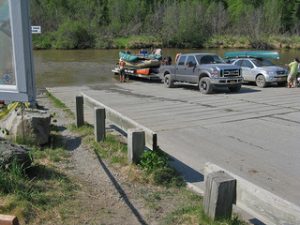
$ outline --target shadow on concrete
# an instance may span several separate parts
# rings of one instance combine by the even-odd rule
[[[250,219],[249,222],[254,225],[266,225],[266,224],[257,219],[253,218],[255,219]]]
[[[228,94],[237,95],[246,93],[250,93],[261,92],[261,90],[254,89],[250,87],[248,87],[242,86],[241,90],[238,92],[230,92],[228,88],[226,87],[217,87],[214,89],[212,94]],[[194,90],[199,92],[200,94],[198,86],[186,85],[178,85],[175,87],[180,88],[187,90]]]
[[[130,201],[127,196],[125,192],[120,185],[113,175],[102,160],[96,152],[95,151],[98,160],[105,172],[115,187],[118,192],[120,196],[124,201],[126,205],[127,205],[134,215],[141,225],[148,225],[141,215],[138,211]]]
[[[127,137],[127,135],[126,131],[125,131],[121,129],[115,125],[111,124],[110,126],[109,124],[109,129],[112,129],[116,131],[125,137]]]
[[[150,79],[138,77],[133,76],[129,76],[129,81],[127,82],[134,81],[139,81],[147,83],[162,83],[160,78],[159,77]]]
[[[178,171],[183,177],[186,182],[191,183],[197,183],[205,181],[204,180],[204,175],[195,170],[190,167],[179,160],[169,155],[170,159],[171,159],[170,164],[170,165]]]

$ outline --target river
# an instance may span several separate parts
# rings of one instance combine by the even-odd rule
[[[111,71],[115,66],[118,61],[118,54],[119,50],[36,50],[34,53],[34,60],[37,86],[38,88],[60,86],[76,86],[93,84],[98,83],[112,83],[117,82]],[[163,49],[163,56],[171,56],[173,60],[177,52],[183,53],[196,52],[213,52],[223,57],[225,51],[234,51],[234,49]],[[279,50],[281,58],[274,63],[282,66],[288,63],[296,57],[300,57],[300,50],[291,50]],[[133,53],[139,50],[132,50]]]

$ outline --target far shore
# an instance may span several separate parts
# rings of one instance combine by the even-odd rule
[[[300,36],[295,35],[291,36],[282,35],[259,37],[254,38],[243,36],[234,36],[224,35],[214,36],[201,43],[184,43],[170,42],[166,43],[159,38],[151,36],[134,36],[110,39],[96,39],[95,42],[90,44],[90,46],[84,45],[80,45],[74,46],[66,43],[62,44],[55,40],[53,33],[47,33],[40,36],[33,36],[33,47],[35,50],[42,49],[84,49],[79,46],[86,46],[83,48],[94,49],[122,49],[159,48],[197,48],[201,49],[218,48],[243,49],[259,49],[263,50],[282,49],[300,49]]]

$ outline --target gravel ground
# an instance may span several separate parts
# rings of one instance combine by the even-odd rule
[[[64,172],[74,180],[75,180],[80,188],[76,194],[74,200],[70,202],[70,207],[64,209],[63,218],[63,223],[60,215],[55,217],[51,221],[43,222],[43,224],[86,224],[117,225],[154,224],[152,225],[160,224],[166,213],[174,210],[176,205],[180,200],[176,198],[176,194],[170,190],[162,187],[158,187],[147,184],[140,184],[128,181],[128,177],[124,176],[124,171],[127,168],[118,168],[109,166],[90,149],[81,142],[81,137],[67,130],[67,126],[74,122],[60,109],[53,107],[49,99],[45,94],[41,93],[38,97],[38,104],[48,109],[50,113],[55,115],[52,123],[59,128],[65,144],[65,148],[69,150],[71,154],[70,161],[66,164],[62,166]],[[159,197],[155,197],[158,193]]]

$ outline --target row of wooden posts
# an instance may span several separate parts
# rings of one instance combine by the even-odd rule
[[[236,180],[229,175],[223,171],[219,171],[208,174],[205,181],[205,191],[203,205],[204,203],[204,210],[207,215],[213,219],[230,218],[232,214],[232,207],[235,202],[236,196]],[[127,131],[128,151],[128,161],[131,163],[137,163],[144,151],[145,147],[145,132],[140,129],[130,129]],[[95,141],[100,142],[105,140],[106,132],[106,128],[105,123],[106,117],[105,108],[94,107],[94,127]],[[84,126],[84,100],[83,96],[76,96],[76,123],[77,127]]]
[[[144,151],[145,147],[145,133],[143,130],[136,128],[138,129],[129,129],[127,132],[127,139],[128,155],[128,159],[129,163],[137,163],[140,159],[140,158]],[[105,141],[106,135],[106,115],[105,108],[94,107],[94,129],[95,141],[98,142]],[[76,96],[76,127],[80,127],[84,125],[84,100],[83,96]]]

